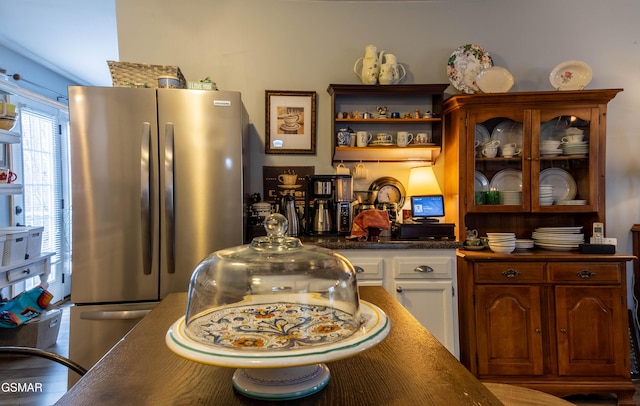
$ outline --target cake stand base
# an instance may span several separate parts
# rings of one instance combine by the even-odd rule
[[[251,398],[266,400],[286,400],[302,398],[318,392],[328,384],[330,376],[329,370],[324,363],[304,366],[281,368],[240,368],[235,371],[232,380],[234,388],[240,393]]]

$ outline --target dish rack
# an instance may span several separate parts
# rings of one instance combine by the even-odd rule
[[[114,61],[107,61],[112,78],[113,87],[133,87],[158,88],[158,78],[161,76],[171,76],[177,78],[180,83],[180,88],[187,88],[187,82],[179,67],[166,65],[157,65],[138,63]]]

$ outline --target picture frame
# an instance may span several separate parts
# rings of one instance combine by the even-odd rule
[[[287,91],[265,90],[266,113],[265,138],[265,154],[316,154],[316,109],[317,95],[315,91]]]

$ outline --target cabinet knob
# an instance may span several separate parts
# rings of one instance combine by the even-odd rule
[[[541,329],[539,328],[535,328],[534,332],[535,330],[535,334],[536,333],[540,334],[541,333]]]
[[[509,269],[505,271],[501,274],[507,278],[515,278],[519,276],[520,274],[520,272],[516,270],[512,269]]]
[[[419,265],[421,266],[417,266],[414,270],[414,272],[419,272],[423,273],[428,272],[434,272],[434,269],[431,267],[427,265]]]
[[[588,279],[596,276],[596,273],[588,270],[589,269],[586,269],[582,270],[576,274],[579,277],[583,279]]]
[[[25,269],[21,272],[26,275],[29,275],[31,272],[32,271],[28,268]]]
[[[403,292],[403,288],[400,286],[399,285],[396,289],[396,290],[398,293],[402,293]]]
[[[365,272],[363,268],[359,266],[354,266],[355,272],[358,273],[363,273]]]
[[[560,331],[561,333],[566,334],[567,332],[566,328],[561,328]]]

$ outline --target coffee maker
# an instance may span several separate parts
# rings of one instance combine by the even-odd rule
[[[307,234],[314,235],[320,234],[325,235],[350,234],[353,217],[353,202],[352,179],[351,175],[315,175],[306,177],[305,210],[305,221]]]

